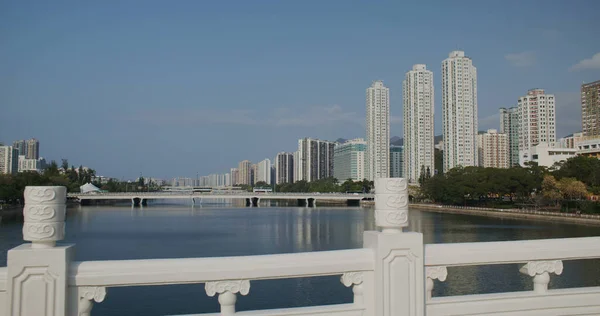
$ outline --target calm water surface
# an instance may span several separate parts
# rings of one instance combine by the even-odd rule
[[[234,256],[332,250],[362,247],[362,232],[375,229],[372,209],[355,207],[309,208],[285,207],[237,208],[230,206],[213,206],[195,207],[180,205],[151,205],[141,209],[128,206],[89,206],[70,209],[68,213],[65,242],[76,243],[76,260],[98,260]],[[600,227],[527,220],[504,219],[439,213],[411,210],[409,230],[422,232],[426,243],[446,243],[596,236],[600,236]],[[106,300],[94,306],[92,315],[155,315],[218,312],[219,308],[216,297],[209,298],[205,293],[203,284],[187,285],[109,288]],[[342,303],[352,302],[352,291],[339,283],[339,276],[259,281],[252,281],[249,296],[238,296],[237,310],[260,309]],[[519,274],[517,264],[450,268],[446,283],[435,283],[434,296],[532,290],[532,278]],[[588,286],[600,286],[600,263],[597,259],[565,262],[563,275],[551,277],[550,288]],[[22,243],[21,223],[0,224],[0,266],[6,266],[6,251]]]

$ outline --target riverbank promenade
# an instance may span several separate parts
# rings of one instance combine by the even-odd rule
[[[377,316],[508,315],[512,316],[600,315],[600,287],[552,289],[550,281],[558,275],[569,277],[564,261],[600,258],[600,237],[440,244],[424,244],[422,233],[405,231],[409,221],[407,181],[400,178],[375,180],[375,220],[378,230],[364,232],[364,246],[360,249],[253,256],[167,259],[92,261],[73,261],[76,245],[56,243],[64,238],[67,193],[65,187],[27,187],[25,191],[23,238],[27,242],[8,251],[7,267],[0,268],[0,316],[93,315],[93,304],[102,304],[113,288],[183,284],[204,284],[203,294],[214,298],[220,304],[220,313],[195,315],[299,316],[304,315],[350,316],[357,315]],[[236,312],[236,300],[241,296],[251,295],[253,281],[339,275],[341,291],[344,286],[353,289],[353,303],[344,304]],[[448,277],[452,267],[501,265],[519,262],[520,268],[510,272],[524,275],[533,287],[532,291],[485,294],[474,293],[458,296],[432,297],[433,288]],[[292,290],[281,287],[280,291]]]

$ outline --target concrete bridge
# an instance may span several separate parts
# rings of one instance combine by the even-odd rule
[[[288,200],[297,202],[298,206],[315,207],[318,200],[346,201],[347,205],[359,205],[361,200],[368,199],[373,199],[374,194],[344,193],[269,193],[247,192],[213,192],[209,193],[199,192],[130,192],[128,193],[74,193],[68,194],[68,198],[77,199],[80,203],[84,204],[91,200],[131,200],[132,206],[146,205],[148,200],[166,199],[183,200],[191,200],[192,204],[201,204],[203,199],[232,199],[245,200],[247,206],[258,206],[260,200]]]

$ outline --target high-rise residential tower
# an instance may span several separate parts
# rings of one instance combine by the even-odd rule
[[[15,174],[18,172],[19,160],[18,161],[19,154],[19,150],[11,146],[0,146],[0,174]]]
[[[433,176],[435,167],[434,160],[434,103],[433,72],[426,70],[426,66],[422,64],[418,64],[413,66],[412,70],[407,72],[403,84],[403,115],[404,142],[403,154],[404,158],[402,171],[403,177],[407,178],[410,183],[418,183],[422,171],[429,170],[429,174]]]
[[[358,139],[349,140],[344,143],[335,145],[334,156],[334,176],[339,182],[343,182],[349,179],[356,181],[362,181],[365,177],[365,162],[366,140],[358,138]]]
[[[26,141],[26,148],[27,146],[26,157],[28,159],[39,159],[39,142],[37,139],[33,138]]]
[[[17,149],[18,151],[18,155],[22,156],[26,156],[24,157],[27,158],[27,141],[25,140],[20,140],[13,142],[13,148]]]
[[[366,172],[367,179],[370,180],[389,177],[389,144],[390,134],[389,127],[390,123],[389,108],[389,89],[385,87],[382,81],[374,81],[370,87],[366,89],[366,141],[367,145]]]
[[[533,89],[528,91],[526,96],[520,97],[518,101],[519,123],[519,155],[527,154],[530,148],[541,143],[552,143],[556,142],[556,132],[555,99],[554,95],[546,94],[543,89]]]
[[[278,153],[275,159],[275,178],[276,184],[290,183],[294,183],[294,154],[292,153],[280,152],[282,153]]]
[[[239,169],[237,168],[230,168],[230,178],[231,186],[237,185],[239,180]]]
[[[404,161],[404,151],[403,153],[404,146],[392,145],[390,147],[390,178],[398,178],[405,177],[403,170],[405,164]],[[428,171],[429,172],[428,176],[433,176],[434,170],[429,168],[429,171],[424,170],[423,171],[426,175]]]
[[[477,145],[478,143],[479,166],[489,168],[509,168],[509,136],[503,133],[499,133],[494,129],[490,129],[486,132],[478,134],[478,138]]]
[[[510,167],[514,166],[519,164],[519,124],[518,107],[512,107],[510,108],[500,108],[500,133],[506,134],[508,138],[509,166]]]
[[[244,160],[239,163],[238,168],[238,179],[236,184],[245,185],[251,185],[252,183],[252,163],[248,160]]]
[[[590,83],[581,85],[581,95],[582,117],[582,130],[585,136],[600,136],[600,80]]]
[[[334,154],[335,142],[324,141],[316,139],[306,138],[298,140],[298,152],[296,181],[303,180],[309,182],[334,176],[334,164],[333,160]]]
[[[476,141],[478,129],[477,76],[477,72],[470,58],[465,56],[464,51],[453,51],[442,63],[442,107],[444,150],[444,172],[458,166],[478,166],[478,160],[476,148]]]
[[[254,183],[263,182],[270,185],[271,183],[271,161],[268,159],[264,159],[264,160],[258,163],[257,162],[257,166],[255,176]]]

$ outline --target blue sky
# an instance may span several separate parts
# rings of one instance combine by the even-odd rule
[[[558,137],[580,130],[580,83],[600,80],[599,1],[449,1],[409,3],[398,1],[188,1],[0,1],[0,142],[11,143],[14,139],[39,138],[41,154],[49,159],[68,158],[72,164],[90,166],[105,176],[132,178],[140,175],[168,178],[226,172],[242,160],[272,159],[277,152],[296,150],[298,137],[329,139],[364,137],[365,90],[373,80],[382,79],[390,90],[393,135],[402,135],[402,79],[415,63],[425,63],[434,73],[436,117],[436,134],[441,134],[441,63],[452,50],[463,49],[478,69],[478,94],[480,130],[499,127],[498,107],[515,106],[517,98],[532,88],[543,88],[556,95]]]

